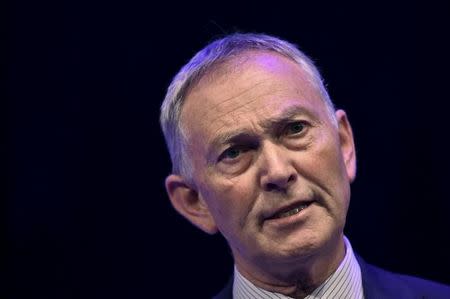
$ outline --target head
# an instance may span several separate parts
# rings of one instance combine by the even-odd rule
[[[334,109],[317,70],[309,59],[294,46],[284,41],[264,35],[236,34],[212,43],[197,54],[173,79],[162,107],[161,122],[173,163],[173,173],[166,178],[166,188],[174,208],[203,231],[213,234],[219,231],[227,240],[238,268],[243,272],[256,272],[271,276],[283,276],[287,265],[304,265],[318,258],[333,255],[341,243],[350,196],[350,182],[355,178],[356,162],[352,131],[344,111]]]
[[[215,41],[208,45],[194,56],[176,75],[169,86],[167,93],[161,107],[160,123],[163,131],[170,155],[172,164],[172,173],[182,175],[187,178],[191,176],[190,169],[190,158],[186,156],[185,141],[183,130],[183,126],[180,121],[181,112],[184,103],[189,92],[198,82],[202,78],[223,66],[228,61],[249,50],[258,50],[275,52],[293,60],[301,66],[303,70],[309,74],[308,79],[312,85],[314,85],[320,93],[329,110],[330,115],[334,115],[334,106],[326,90],[319,72],[310,59],[294,45],[286,41],[270,36],[262,34],[241,34],[237,33]]]

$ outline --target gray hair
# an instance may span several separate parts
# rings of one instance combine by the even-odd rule
[[[309,58],[294,45],[288,42],[275,37],[263,34],[239,33],[235,33],[214,41],[201,50],[176,74],[171,83],[161,107],[160,122],[170,155],[172,164],[172,172],[183,176],[187,179],[191,180],[191,164],[186,154],[186,139],[183,133],[182,126],[180,119],[183,104],[190,90],[209,72],[213,71],[215,68],[247,51],[255,50],[270,51],[275,52],[293,60],[294,62],[298,63],[309,76],[308,80],[319,92],[327,107],[333,121],[336,121],[334,115],[335,108],[323,83],[320,73]]]

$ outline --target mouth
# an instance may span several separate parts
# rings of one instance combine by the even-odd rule
[[[268,220],[273,219],[277,219],[289,217],[295,215],[299,213],[308,207],[314,202],[312,201],[307,201],[309,202],[305,202],[295,203],[286,207],[282,208],[269,217],[268,216]]]

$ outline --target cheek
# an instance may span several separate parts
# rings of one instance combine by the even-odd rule
[[[339,178],[344,176],[345,172],[345,166],[343,156],[341,150],[337,133],[332,135],[332,132],[328,132],[324,134],[318,143],[317,150],[317,154],[319,158],[318,162],[322,168],[328,168],[328,170],[333,177]]]
[[[343,201],[348,201],[349,195],[349,182],[346,171],[344,160],[338,143],[333,136],[325,136],[311,148],[308,156],[303,160],[303,166],[298,166],[308,172],[308,176],[317,184],[339,203]]]
[[[323,169],[325,179],[325,183],[333,199],[328,204],[332,207],[334,216],[340,218],[345,218],[348,207],[350,195],[350,187],[346,171],[341,152],[337,146],[331,149],[330,151],[324,152],[321,168]]]
[[[219,228],[225,236],[229,230],[242,230],[247,225],[254,203],[257,198],[257,189],[252,179],[249,177],[242,176],[238,178],[228,179],[214,179],[214,177],[210,177],[211,180],[207,181],[205,185],[208,186],[216,186],[213,188],[208,188],[208,190],[205,194],[205,198]]]

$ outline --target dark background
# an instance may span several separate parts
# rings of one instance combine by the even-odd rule
[[[352,200],[346,232],[355,250],[368,261],[390,270],[419,276],[450,284],[450,217],[448,111],[448,12],[443,5],[429,4],[366,2],[347,3],[263,2],[193,4],[106,1],[100,2],[59,1],[51,3],[14,1],[5,4],[6,17],[2,19],[2,85],[2,130],[6,141],[2,147],[2,202],[2,269],[6,270],[0,279],[5,298],[151,298],[164,291],[167,298],[184,297],[206,298],[217,292],[227,280],[232,270],[232,260],[221,236],[210,237],[191,226],[173,210],[165,194],[163,182],[171,168],[158,122],[159,107],[171,78],[192,55],[212,39],[237,30],[273,34],[295,43],[315,60],[327,83],[331,96],[338,106],[347,111],[354,130],[358,157],[358,176],[352,188]]]

